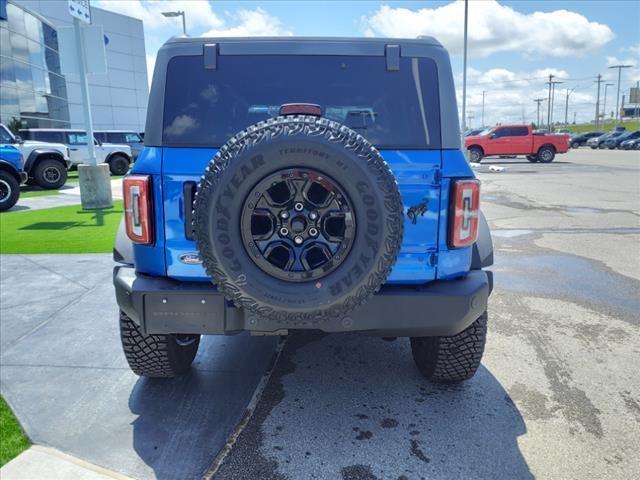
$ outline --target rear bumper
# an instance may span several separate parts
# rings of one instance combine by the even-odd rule
[[[350,332],[357,331],[379,336],[421,336],[454,335],[465,329],[486,310],[488,297],[492,289],[492,271],[473,270],[465,277],[457,280],[432,282],[422,286],[383,286],[380,291],[365,304],[345,317],[331,318],[305,324],[293,324],[273,323],[268,320],[254,316],[228,302],[212,284],[191,282],[180,282],[164,277],[151,277],[135,273],[134,267],[117,265],[114,269],[114,279],[117,301],[121,309],[139,325],[146,334],[181,333],[222,335],[248,331],[258,334],[284,333],[288,330],[312,329],[328,332]]]

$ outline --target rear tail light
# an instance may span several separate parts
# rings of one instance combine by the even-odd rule
[[[458,180],[453,183],[449,235],[449,245],[452,247],[464,247],[472,244],[477,240],[478,228],[479,205],[480,181],[473,179],[471,180]]]
[[[153,244],[153,238],[152,217],[153,219],[152,204],[151,177],[148,175],[130,175],[124,178],[123,185],[123,191],[125,214],[126,231],[129,238],[134,242],[140,244]]]

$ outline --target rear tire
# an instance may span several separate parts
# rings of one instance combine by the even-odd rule
[[[526,157],[529,162],[534,163],[538,162],[539,160],[537,156],[535,155],[527,155]]]
[[[133,320],[121,311],[120,316],[120,331],[123,350],[131,370],[138,375],[153,378],[171,378],[183,374],[188,371],[197,352],[200,341],[200,335],[189,335],[167,334],[145,335]]]
[[[578,142],[573,142],[571,145],[572,148],[575,149],[579,148],[580,147],[580,143]]]
[[[58,189],[64,185],[67,179],[67,171],[66,166],[59,161],[52,159],[45,159],[38,163],[33,172],[33,178],[36,185],[44,189]]]
[[[0,171],[0,211],[5,211],[13,207],[18,201],[20,191],[18,182],[12,174],[6,171]]]
[[[481,163],[481,161],[483,157],[483,153],[481,149],[477,147],[473,147],[469,149],[469,158],[470,162],[475,163]]]
[[[458,383],[473,377],[480,365],[486,341],[487,325],[488,316],[486,311],[471,325],[457,335],[432,337],[414,337],[410,339],[413,358],[417,367],[424,377],[434,383]]]
[[[540,148],[537,155],[538,161],[542,163],[549,163],[553,161],[555,157],[555,150],[550,147],[546,146]]]
[[[112,175],[117,176],[121,176],[126,174],[129,169],[130,164],[128,159],[122,155],[114,155],[109,161],[109,168]]]

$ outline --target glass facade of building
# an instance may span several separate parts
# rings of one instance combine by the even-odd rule
[[[38,17],[11,3],[1,0],[0,16],[0,121],[6,125],[11,125],[20,122],[19,128],[65,128],[70,126],[66,81],[60,72],[57,36],[55,28]]]

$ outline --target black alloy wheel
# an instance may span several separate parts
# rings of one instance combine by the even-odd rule
[[[322,278],[337,268],[349,254],[355,235],[355,219],[352,205],[341,185],[318,170],[290,168],[277,171],[267,176],[254,187],[246,198],[242,211],[241,230],[244,247],[255,263],[265,272],[274,277],[293,282],[301,282]]]

